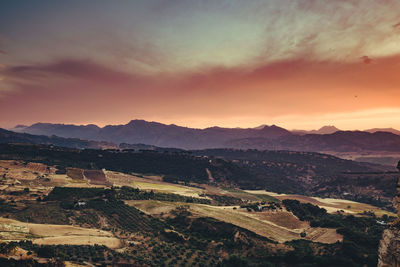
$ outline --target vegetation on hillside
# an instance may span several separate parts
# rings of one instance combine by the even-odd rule
[[[139,151],[125,150],[121,151],[111,150],[100,150],[90,149],[80,150],[48,146],[18,145],[4,144],[0,144],[0,159],[12,159],[30,161],[43,163],[49,165],[56,165],[59,170],[66,174],[66,167],[73,167],[87,169],[104,169],[128,173],[141,173],[165,175],[170,181],[177,181],[198,182],[202,183],[210,181],[206,169],[210,171],[216,179],[221,181],[225,180],[234,182],[244,177],[248,178],[252,176],[233,163],[227,161],[221,160],[214,162],[210,162],[208,158],[202,157],[196,157],[186,153],[169,152],[161,153],[150,151]]]
[[[103,150],[89,149],[81,150],[47,146],[0,144],[0,159],[12,159],[37,162],[58,166],[57,173],[67,173],[70,167],[92,170],[104,169],[126,173],[134,173],[155,174],[163,176],[164,181],[176,183],[211,183],[221,185],[235,185],[245,189],[264,189],[280,193],[290,193],[348,199],[368,203],[389,209],[391,205],[390,201],[395,194],[397,174],[382,166],[345,160],[323,154],[308,152],[242,150],[220,149],[187,152],[176,150],[153,151],[149,150]]]
[[[285,207],[302,220],[308,221],[315,226],[333,227],[344,236],[344,241],[333,244],[322,244],[304,240],[299,240],[280,244],[240,227],[211,218],[195,216],[186,206],[188,198],[181,202],[180,196],[147,192],[127,187],[117,188],[78,188],[56,187],[42,201],[23,201],[16,210],[7,202],[2,203],[3,208],[0,215],[27,221],[39,223],[77,224],[83,226],[110,231],[125,243],[124,252],[117,252],[104,246],[68,245],[36,245],[29,241],[23,242],[13,242],[0,246],[0,252],[17,246],[44,258],[54,258],[79,262],[95,262],[101,264],[136,264],[146,266],[298,266],[376,266],[378,241],[385,226],[377,225],[375,217],[359,217],[329,214],[324,210],[310,204],[303,204],[294,200],[286,200],[280,202],[242,204],[242,207],[257,211],[260,204],[272,211]],[[174,210],[160,217],[154,217],[124,203],[122,199],[158,199],[158,201],[175,201],[179,203]],[[21,208],[22,203],[25,208]]]
[[[367,264],[367,266],[376,266],[377,262],[379,241],[380,241],[385,226],[378,224],[375,217],[357,217],[352,215],[330,214],[324,209],[309,203],[302,203],[297,200],[292,200],[288,199],[282,201],[284,206],[301,220],[305,221],[309,221],[311,226],[316,227],[336,228],[338,233],[343,235],[344,238],[337,255],[342,257],[347,258],[355,263],[360,263]]]

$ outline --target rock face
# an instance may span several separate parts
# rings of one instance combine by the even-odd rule
[[[382,238],[380,242],[379,251],[378,267],[400,267],[400,176],[397,183],[397,194],[393,201],[394,206],[396,209],[399,217],[389,228],[384,231]],[[397,167],[400,171],[400,160]]]

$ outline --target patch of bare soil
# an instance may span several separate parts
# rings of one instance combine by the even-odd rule
[[[326,228],[322,228],[316,227],[318,228],[310,228],[305,231],[306,233],[306,238],[310,240],[315,242],[326,243],[334,243],[338,241],[343,241],[343,236],[337,233],[336,229]]]
[[[83,169],[75,168],[67,168],[67,176],[71,178],[71,179],[78,180],[84,180],[84,178]]]
[[[121,241],[111,233],[106,231],[95,229],[79,227],[67,225],[42,224],[26,223],[15,220],[3,218],[0,217],[0,232],[5,233],[9,233],[1,240],[25,240],[29,234],[33,243],[40,244],[56,245],[58,244],[81,245],[92,245],[96,244],[103,245],[113,249],[121,247],[122,245]]]
[[[91,184],[100,185],[111,186],[112,184],[107,180],[106,176],[102,170],[84,170],[84,176],[89,180]]]
[[[69,245],[93,245],[97,244],[100,245],[104,245],[112,249],[119,248],[123,245],[118,238],[113,237],[93,236],[71,236],[64,236],[46,237],[34,239],[33,243],[41,245],[56,245],[60,244]]]
[[[305,229],[309,227],[309,223],[300,220],[295,216],[291,213],[286,211],[266,211],[262,212],[257,212],[253,215],[262,220],[265,220],[284,227],[290,229]]]

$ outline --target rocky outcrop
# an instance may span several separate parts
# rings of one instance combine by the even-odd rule
[[[382,238],[380,242],[379,251],[378,267],[400,267],[400,176],[397,183],[397,194],[393,201],[393,204],[397,211],[399,217],[389,228],[384,231]],[[400,160],[397,167],[400,172]]]

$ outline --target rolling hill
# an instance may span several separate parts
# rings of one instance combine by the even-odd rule
[[[275,140],[273,140],[266,138],[248,138],[232,140],[226,143],[226,147],[246,149],[279,150],[311,151],[324,152],[351,152],[374,151],[381,151],[400,152],[400,136],[389,132],[379,132],[371,133],[360,131],[341,131],[330,134],[314,134],[298,135],[284,136]]]
[[[109,142],[103,142],[83,140],[78,138],[64,138],[56,136],[36,135],[29,134],[25,133],[18,133],[0,128],[0,143],[12,143],[35,144],[54,145],[63,147],[76,148],[114,148],[118,146]]]
[[[51,165],[57,165],[60,173],[65,172],[67,168],[105,169],[127,173],[138,173],[163,175],[163,181],[177,183],[190,183],[194,182],[202,184],[208,183],[245,189],[266,190],[276,192],[350,199],[381,206],[391,206],[390,201],[396,190],[396,180],[397,174],[392,167],[341,159],[330,155],[310,152],[276,151],[268,151],[217,149],[193,151],[143,150],[107,150],[87,149],[83,150],[40,145],[0,144],[0,159],[7,160],[19,160],[36,162]]]

